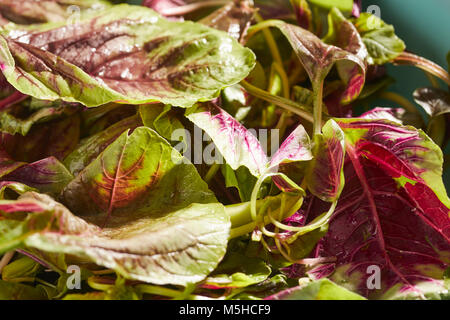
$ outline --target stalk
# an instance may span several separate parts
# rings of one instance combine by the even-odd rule
[[[383,99],[389,100],[399,105],[409,112],[418,114],[419,112],[418,110],[409,100],[402,96],[396,93],[392,92],[384,92],[380,93],[379,97]]]
[[[450,86],[450,76],[448,72],[444,69],[435,63],[429,60],[411,53],[404,52],[394,59],[394,65],[411,65],[421,69],[441,79],[445,82]]]
[[[0,275],[1,275],[3,268],[10,262],[14,255],[14,251],[9,251],[4,254],[0,261]]]
[[[314,135],[316,135],[321,134],[322,124],[323,126],[322,116],[323,100],[322,102],[323,96],[323,81],[313,81],[313,86],[314,108],[313,112],[314,122],[313,121],[314,131],[313,129]]]
[[[267,44],[271,53],[272,57],[274,61],[282,66],[283,66],[283,61],[277,45],[275,40],[269,28],[272,25],[268,24],[265,24],[265,22],[263,18],[257,13],[256,12],[255,16],[258,23],[254,26],[263,26],[261,29],[255,28],[256,32],[254,32],[250,34],[250,30],[252,27],[249,28],[249,32],[247,34],[247,41],[258,31],[262,31]]]
[[[295,114],[313,124],[314,120],[312,115],[307,111],[304,111],[309,109],[305,106],[288,99],[281,97],[273,95],[266,91],[256,87],[247,82],[248,81],[243,80],[240,84],[245,88],[247,92],[256,97],[278,106]]]
[[[252,232],[258,224],[257,217],[253,218],[252,213],[252,201],[225,206],[225,210],[230,219],[232,227],[230,234],[230,239],[238,237]],[[255,202],[253,211],[258,212],[269,208],[274,214],[282,220],[295,213],[301,206],[303,201],[303,197],[298,195],[294,196],[283,194],[276,196],[269,196],[264,199],[256,200]],[[270,224],[271,222],[268,216],[264,216],[262,223],[265,225]],[[282,205],[282,199],[283,195],[286,199],[284,207]]]
[[[214,163],[209,169],[204,178],[204,180],[208,185],[212,179],[220,168],[220,164]]]

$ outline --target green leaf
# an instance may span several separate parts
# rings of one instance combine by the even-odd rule
[[[47,300],[47,295],[45,291],[42,287],[34,287],[18,283],[9,282],[0,280],[0,300]]]
[[[216,270],[202,283],[202,287],[213,288],[211,289],[228,288],[238,288],[245,287],[262,282],[262,281],[266,280],[271,273],[271,269],[262,259],[254,258],[250,258],[240,253],[230,252],[225,257]]]
[[[175,135],[174,132],[181,132],[185,129],[183,125],[180,120],[179,120],[175,111],[172,107],[168,105],[164,106],[160,105],[143,105],[139,107],[139,113],[142,119],[143,124],[148,127],[153,129],[166,139],[166,140],[171,141],[187,141],[187,137],[185,135],[179,136]]]
[[[40,269],[40,264],[28,257],[24,256],[15,260],[4,267],[2,271],[2,280],[9,281],[20,280],[20,278],[29,277],[34,277]]]
[[[194,166],[186,161],[171,145],[150,128],[140,127],[131,132],[125,131],[75,177],[62,192],[61,199],[73,212],[82,216],[98,225],[108,224],[113,226],[124,219],[130,219],[130,212],[133,212],[133,218],[150,214],[155,215],[182,208],[191,203],[205,203],[216,202],[214,195],[208,189],[206,183],[202,181]]]
[[[277,274],[270,278],[269,278],[264,281],[254,285],[243,288],[238,288],[233,290],[231,294],[227,298],[227,300],[231,299],[236,300],[260,300],[270,295],[280,291],[287,288],[288,284],[286,280],[286,276],[281,274]]]
[[[362,13],[354,22],[354,23],[360,34],[369,54],[367,61],[370,65],[382,65],[391,61],[401,54],[406,49],[404,42],[396,36],[394,28],[392,25],[387,24],[382,20],[376,16],[369,13]]]
[[[138,116],[133,116],[124,119],[118,122],[104,130],[96,134],[81,141],[77,148],[70,153],[64,160],[64,164],[72,174],[76,175],[82,170],[102,152],[107,147],[124,132],[128,130],[133,130],[142,124]]]
[[[318,6],[325,9],[329,10],[335,7],[342,11],[347,12],[351,12],[353,8],[353,0],[308,0],[310,3]]]
[[[296,287],[288,289],[269,297],[266,299],[273,300],[366,300],[365,298],[359,295],[344,288],[339,286],[333,282],[327,279],[320,279],[320,280],[312,282]]]
[[[174,284],[183,285],[200,281],[215,268],[225,253],[229,227],[229,219],[226,215],[222,205],[217,203],[205,204],[192,204],[182,209],[162,214],[149,214],[136,219],[135,214],[130,214],[114,227],[102,229],[74,215],[62,205],[45,195],[33,193],[27,193],[15,201],[0,201],[0,217],[9,219],[1,221],[0,227],[2,234],[0,243],[7,244],[4,238],[7,234],[11,245],[22,245],[48,252],[63,253],[113,269],[124,277],[159,284]],[[25,217],[21,212],[28,213]]]
[[[240,198],[242,202],[250,201],[253,188],[257,180],[249,171],[246,167],[240,167],[236,170],[234,170],[227,164],[221,165],[221,172],[225,179],[225,183],[226,187],[234,187],[238,190]]]
[[[144,7],[122,4],[103,11],[84,16],[76,24],[68,26],[63,23],[53,23],[42,25],[37,29],[11,25],[2,31],[3,35],[0,40],[2,70],[9,83],[22,92],[40,99],[51,100],[61,99],[65,101],[80,102],[87,106],[96,106],[114,101],[119,101],[138,104],[158,101],[176,106],[189,107],[198,101],[205,101],[217,97],[220,89],[239,82],[247,76],[255,65],[255,55],[248,49],[244,48],[235,40],[223,32],[192,22],[175,22],[166,20],[150,9]]]

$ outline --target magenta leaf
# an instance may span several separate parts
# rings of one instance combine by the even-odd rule
[[[326,236],[320,241],[316,250],[315,257],[334,257],[338,260],[333,264],[325,265],[326,275],[331,273],[330,279],[367,297],[380,299],[408,297],[413,299],[446,292],[443,279],[443,275],[450,261],[450,201],[447,196],[442,181],[442,152],[423,132],[412,127],[402,126],[386,120],[341,119],[337,122],[345,133],[347,146],[346,151],[347,155],[344,167],[346,184],[339,200],[338,205],[329,223],[329,230]],[[380,287],[375,289],[372,280],[373,269],[379,271]],[[313,274],[325,273],[312,271]]]
[[[231,168],[235,170],[242,166],[247,167],[254,176],[259,176],[266,170],[266,166],[268,162],[267,157],[261,145],[256,136],[249,131],[229,114],[219,107],[212,103],[205,103],[194,109],[189,109],[186,116],[190,120],[196,125],[205,131],[211,138],[223,157]]]
[[[0,181],[11,181],[18,182],[38,190],[43,193],[48,193],[54,195],[59,194],[62,190],[73,178],[73,177],[64,165],[54,157],[49,157],[32,163],[23,165],[12,172],[0,178]]]
[[[348,33],[345,34],[346,43],[342,42],[352,52],[345,50],[333,45],[329,45],[325,43],[314,34],[297,26],[279,21],[273,21],[272,26],[279,28],[289,41],[293,49],[306,71],[312,83],[315,94],[321,94],[319,88],[323,86],[323,82],[335,64],[339,74],[346,87],[341,99],[342,103],[349,103],[358,97],[364,85],[365,81],[366,66],[363,58],[364,47],[359,47],[358,42],[352,39],[348,40]],[[342,24],[347,26],[347,22]]]
[[[306,173],[306,179],[309,191],[323,201],[333,202],[338,199],[344,186],[344,178],[343,167],[345,155],[345,147],[344,134],[337,123],[333,120],[329,120],[322,129],[322,134],[315,136],[313,153],[314,157],[308,166]]]

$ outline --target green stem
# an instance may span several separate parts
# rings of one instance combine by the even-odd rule
[[[247,82],[248,81],[243,80],[240,84],[245,88],[247,92],[256,97],[283,108],[291,112],[312,123],[314,122],[313,116],[307,111],[308,107],[295,102],[289,99],[273,95],[266,91],[256,87]]]
[[[450,86],[450,76],[448,72],[444,69],[435,63],[429,60],[411,53],[404,52],[394,59],[394,64],[399,65],[412,65],[425,71],[443,80]]]
[[[230,230],[230,234],[229,239],[233,239],[246,234],[250,233],[256,228],[257,224],[256,222],[252,222],[247,224]]]
[[[440,88],[439,82],[437,80],[432,74],[426,71],[424,71],[424,73],[430,82],[433,87],[436,88]]]
[[[419,112],[418,110],[409,100],[402,96],[398,94],[393,92],[389,92],[385,91],[385,92],[380,93],[379,97],[383,99],[389,100],[399,105],[409,112],[418,114]]]
[[[208,185],[212,179],[220,168],[220,164],[214,163],[209,169],[204,178],[204,180]]]
[[[316,135],[321,134],[322,126],[323,125],[322,120],[322,108],[323,100],[322,102],[323,96],[323,81],[314,81],[313,84],[314,109],[313,111],[314,123],[313,121],[314,131],[314,135]]]
[[[261,31],[263,32],[263,35],[265,39],[274,61],[282,66],[283,65],[283,61],[276,42],[270,30],[268,29],[271,25],[265,23],[264,19],[257,13],[255,14],[256,20],[259,22],[254,27],[259,26],[264,26],[261,28],[255,28],[256,32]],[[249,27],[249,31],[247,34],[247,42],[250,38],[250,37],[254,35],[256,33],[250,33],[250,29],[253,27]]]
[[[5,266],[10,262],[13,257],[15,252],[13,251],[9,251],[4,254],[0,261],[0,274]]]
[[[271,223],[269,217],[265,216],[262,218],[257,216],[256,222],[252,217],[252,201],[243,203],[225,206],[225,210],[231,221],[232,228],[230,234],[230,239],[252,232],[261,220],[263,218],[262,224],[265,225]],[[270,196],[263,199],[257,200],[254,202],[255,206],[253,209],[255,212],[264,211],[269,207],[271,208],[273,213],[282,220],[293,214],[301,207],[303,200],[303,196],[295,196],[284,194],[287,198],[284,205],[282,205],[282,200],[283,194],[276,196]]]
[[[184,292],[176,290],[158,286],[145,284],[141,284],[134,287],[142,293],[150,294],[155,295],[168,297],[175,298],[180,296],[184,294],[182,293]]]

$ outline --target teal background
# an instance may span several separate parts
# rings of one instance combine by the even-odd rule
[[[380,6],[381,18],[386,22],[394,25],[396,33],[406,44],[407,50],[433,61],[447,69],[446,55],[450,48],[450,0],[363,0],[363,11],[367,10],[368,6],[372,5],[376,5]],[[411,97],[413,91],[420,86],[429,86],[430,84],[423,72],[413,67],[400,66],[402,67],[388,66],[389,72],[398,81],[389,89],[401,93],[406,97],[413,101]]]
[[[406,44],[407,50],[433,61],[446,69],[448,68],[446,56],[450,49],[450,0],[362,0],[363,11],[367,10],[368,6],[377,4],[380,8],[381,18],[388,23],[394,25],[396,33]],[[413,102],[412,94],[415,89],[419,87],[430,86],[430,83],[422,71],[412,67],[388,65],[388,73],[396,79],[396,83],[390,86],[389,90],[397,92],[401,94]],[[450,192],[450,169],[444,174],[444,179],[448,195]],[[381,100],[377,102],[382,106],[392,106],[392,102],[386,102]],[[447,155],[450,151],[450,143],[445,148]],[[444,89],[445,83],[441,82]]]

